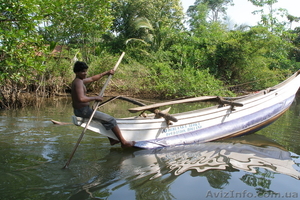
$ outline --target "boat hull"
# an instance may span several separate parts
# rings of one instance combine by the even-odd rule
[[[244,105],[241,107],[235,107],[228,105],[221,107],[217,105],[212,107],[192,111],[183,113],[173,114],[178,121],[168,126],[164,118],[155,119],[136,117],[121,119],[117,119],[118,124],[125,139],[129,141],[136,141],[135,146],[141,148],[154,148],[184,144],[188,144],[196,142],[206,142],[233,137],[254,132],[260,130],[273,122],[285,112],[289,108],[293,101],[300,85],[300,76],[296,73],[285,81],[269,89],[258,92],[239,99],[234,101]],[[107,131],[99,122],[92,121],[88,129],[112,138],[117,139],[111,130]],[[77,117],[73,123],[85,127],[86,123]]]

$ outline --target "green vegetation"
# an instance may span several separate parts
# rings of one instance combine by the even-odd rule
[[[255,12],[261,15],[261,21],[257,26],[249,27],[241,25],[229,30],[226,21],[226,9],[232,5],[232,0],[196,0],[194,5],[189,8],[186,19],[179,0],[164,0],[160,1],[152,0],[88,0],[84,1],[74,0],[62,0],[58,1],[48,0],[8,0],[0,4],[0,108],[15,108],[35,104],[36,97],[43,98],[70,91],[70,84],[74,76],[72,69],[75,60],[81,60],[87,62],[90,67],[89,73],[94,74],[113,68],[121,53],[125,50],[126,54],[110,86],[106,92],[153,98],[171,98],[189,96],[214,95],[234,95],[243,91],[254,91],[269,87],[283,80],[285,76],[299,69],[300,53],[300,27],[291,29],[291,24],[299,20],[299,17],[289,15],[288,11],[281,9],[275,10],[272,6],[278,0],[250,0],[256,7],[269,7],[269,13],[264,13],[260,10]],[[90,91],[99,93],[102,82],[87,86]],[[278,21],[279,16],[285,16],[287,21]]]

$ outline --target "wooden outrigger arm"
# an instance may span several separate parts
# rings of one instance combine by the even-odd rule
[[[114,96],[116,97],[112,97],[104,102],[101,102],[98,107],[101,107],[114,100],[117,99],[123,100],[134,104],[139,106],[143,106],[147,105],[143,103],[131,98],[129,98],[122,96]]]
[[[171,114],[164,113],[159,111],[158,108],[164,106],[177,104],[184,103],[195,102],[208,100],[212,100],[214,99],[219,101],[220,107],[223,107],[226,103],[226,105],[230,105],[232,110],[234,109],[234,106],[241,107],[243,106],[243,104],[232,101],[224,100],[224,98],[217,96],[201,96],[203,97],[198,97],[186,99],[177,100],[173,101],[158,103],[150,105],[146,105],[138,107],[128,109],[131,113],[142,112],[141,115],[146,111],[148,111],[153,113],[157,116],[155,117],[162,117],[166,119],[168,125],[170,122],[171,121],[176,122],[178,121],[175,117],[170,115]]]
[[[202,97],[198,97],[186,99],[179,100],[167,102],[153,104],[151,105],[147,105],[139,107],[133,108],[128,109],[131,113],[142,112],[141,116],[146,110],[155,114],[156,118],[160,118],[161,117],[165,118],[167,125],[170,125],[171,123],[170,121],[176,122],[178,121],[174,116],[170,116],[172,115],[160,111],[158,108],[164,106],[177,104],[184,103],[201,101],[213,99],[217,99],[219,97],[215,96],[204,96]]]
[[[143,111],[147,110],[151,112],[151,110],[156,109],[163,106],[172,105],[176,104],[185,103],[201,101],[207,100],[216,99],[219,97],[217,96],[201,96],[203,97],[198,97],[186,99],[172,101],[160,103],[153,104],[139,107],[132,108],[128,109],[130,111],[128,112],[134,113]]]
[[[219,100],[220,107],[223,107],[225,104],[230,105],[232,110],[234,110],[234,106],[238,107],[242,107],[244,105],[242,104],[237,102],[225,100],[221,97],[218,97],[218,102]]]

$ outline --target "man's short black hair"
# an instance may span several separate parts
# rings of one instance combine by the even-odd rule
[[[74,65],[73,70],[74,73],[83,71],[84,69],[88,69],[88,65],[84,62],[80,61],[76,61]]]

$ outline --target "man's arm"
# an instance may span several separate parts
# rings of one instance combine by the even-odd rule
[[[76,101],[81,103],[85,103],[96,100],[97,101],[102,101],[102,97],[98,96],[89,97],[85,95],[85,93],[82,83],[80,81],[76,81],[72,84],[74,84],[74,87],[73,87],[75,91],[76,97],[75,96],[76,100],[75,98]]]
[[[86,84],[92,82],[97,81],[101,78],[106,75],[111,75],[109,74],[113,75],[114,74],[114,70],[110,70],[108,71],[107,71],[97,75],[94,75],[94,76],[83,79],[83,83]]]

